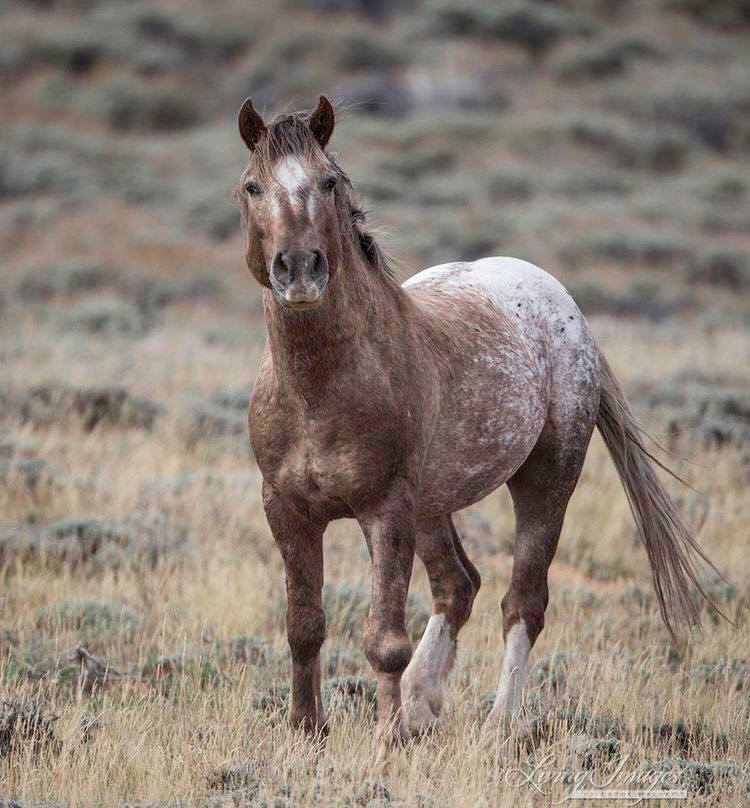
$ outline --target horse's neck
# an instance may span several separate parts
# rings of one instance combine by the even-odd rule
[[[344,373],[345,368],[372,356],[372,352],[382,350],[390,336],[404,321],[402,317],[394,316],[405,303],[406,293],[384,277],[379,277],[356,256],[348,259],[359,263],[340,266],[328,289],[322,307],[308,312],[296,312],[283,309],[274,299],[270,291],[266,291],[264,304],[275,376],[280,384],[308,396],[323,388],[330,377]]]

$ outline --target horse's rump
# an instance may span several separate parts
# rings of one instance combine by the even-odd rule
[[[563,431],[568,428],[567,419],[575,417],[575,404],[582,390],[598,386],[598,354],[585,321],[571,297],[554,278],[531,264],[512,258],[492,258],[470,263],[446,264],[423,271],[404,284],[425,316],[424,325],[440,370],[440,413],[425,460],[420,491],[420,510],[427,514],[452,512],[476,502],[508,480],[530,454],[549,416],[551,401],[557,406]]]

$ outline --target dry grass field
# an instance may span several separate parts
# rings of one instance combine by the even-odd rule
[[[2,0],[0,194],[0,806],[543,806],[564,798],[574,777],[659,779],[689,793],[682,805],[750,805],[750,393],[750,16],[746,3],[691,0],[546,2],[307,0],[128,3],[99,0]],[[238,217],[228,195],[246,159],[233,116],[248,93],[265,109],[313,103],[321,90],[353,107],[334,134],[334,148],[403,264],[403,278],[431,262],[508,253],[537,262],[569,285],[643,422],[678,458],[669,461],[695,489],[669,484],[707,551],[735,587],[707,578],[712,597],[735,625],[704,609],[703,633],[675,648],[661,624],[647,566],[617,477],[599,437],[594,438],[551,571],[547,627],[533,651],[525,705],[526,735],[492,746],[479,739],[503,657],[499,602],[509,583],[514,515],[502,489],[456,518],[468,552],[484,578],[472,618],[463,631],[441,731],[382,758],[374,744],[374,684],[360,645],[368,598],[369,557],[356,524],[335,523],[326,538],[328,638],[322,654],[331,729],[326,745],[313,745],[285,725],[289,655],[285,640],[283,571],[260,505],[260,477],[247,440],[247,401],[265,339],[260,291],[243,266]],[[414,568],[408,631],[417,640],[431,609],[426,574]]]

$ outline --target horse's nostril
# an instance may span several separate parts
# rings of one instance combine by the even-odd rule
[[[312,276],[321,282],[327,282],[329,272],[329,263],[325,252],[319,249],[314,250],[315,260]]]
[[[275,257],[273,263],[273,273],[280,283],[288,283],[291,279],[292,262],[289,259],[288,252],[278,252]]]
[[[286,288],[298,282],[303,283],[310,281],[319,284],[327,278],[328,264],[324,251],[317,249],[307,250],[293,249],[278,252],[274,258],[271,275],[277,287]]]
[[[314,278],[320,276],[324,267],[323,256],[323,252],[317,249],[312,252],[311,274]]]

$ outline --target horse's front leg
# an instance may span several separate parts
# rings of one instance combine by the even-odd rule
[[[364,651],[378,677],[378,736],[383,742],[390,743],[402,740],[407,736],[402,726],[401,703],[401,676],[411,657],[411,646],[405,627],[406,601],[415,551],[415,513],[414,494],[410,487],[404,486],[358,517],[367,541],[372,560],[371,604],[364,632]]]
[[[285,565],[287,601],[286,623],[288,640],[292,658],[292,679],[290,721],[293,727],[301,727],[311,734],[325,730],[326,719],[321,691],[319,652],[325,638],[325,615],[322,602],[323,570],[323,553],[322,544],[324,525],[313,524],[288,506],[281,497],[266,486],[263,492],[264,506],[269,524]]]

